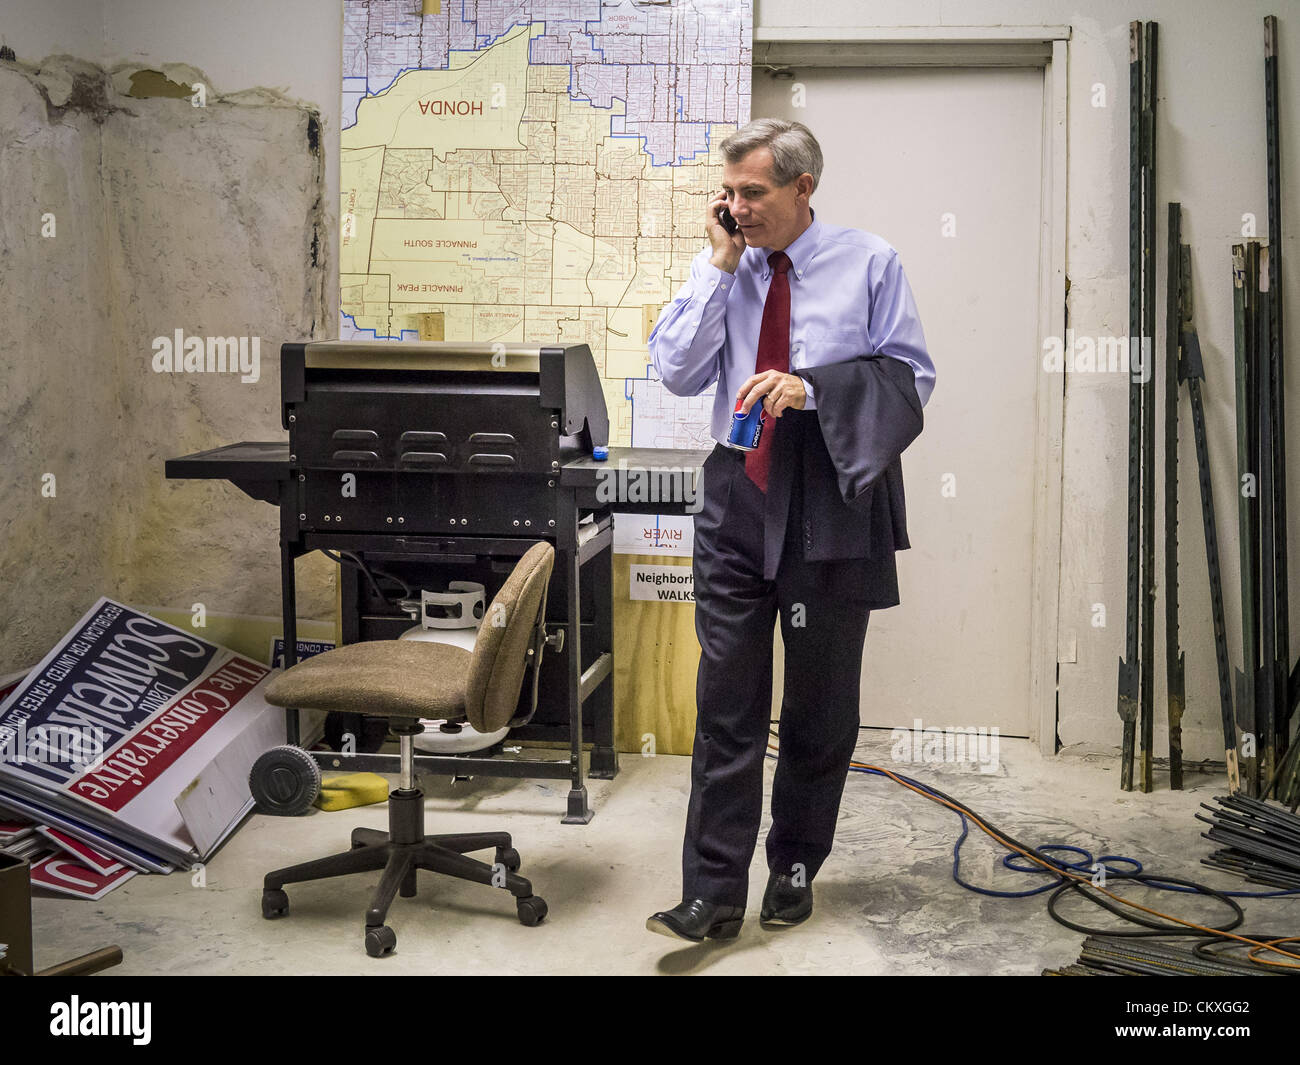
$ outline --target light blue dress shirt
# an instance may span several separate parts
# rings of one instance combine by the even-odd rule
[[[914,299],[895,250],[883,239],[866,231],[818,222],[814,211],[811,224],[785,250],[792,264],[789,274],[791,297],[790,373],[804,368],[846,361],[862,355],[881,354],[904,361],[913,368],[917,393],[924,406],[933,390],[936,374],[926,346]],[[711,429],[714,438],[723,443],[729,434],[737,389],[754,373],[764,304],[772,272],[766,260],[771,250],[750,246],[743,253],[733,276],[711,264],[712,248],[707,246],[693,259],[690,278],[661,314],[647,342],[653,365],[667,390],[679,396],[697,396],[717,381]],[[805,379],[808,396],[804,409],[817,409],[812,387]]]

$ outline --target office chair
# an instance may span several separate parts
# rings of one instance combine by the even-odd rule
[[[472,652],[456,646],[432,642],[385,640],[350,644],[311,658],[284,672],[267,686],[266,698],[273,705],[330,711],[358,711],[388,718],[400,742],[400,780],[389,796],[389,832],[355,828],[350,851],[270,872],[265,878],[261,912],[268,920],[288,914],[284,885],[374,870],[384,870],[365,917],[365,948],[372,957],[386,956],[395,949],[396,935],[384,922],[395,895],[415,897],[417,869],[507,888],[516,900],[518,918],[525,926],[537,926],[548,912],[545,900],[533,894],[529,880],[515,874],[521,863],[507,832],[489,832],[425,835],[423,796],[414,773],[414,737],[424,730],[420,718],[464,720],[481,732],[525,724],[536,710],[538,674],[543,645],[561,646],[562,632],[548,638],[545,629],[546,592],[554,563],[554,547],[541,541],[524,553],[487,609]],[[517,714],[525,670],[532,666],[532,687],[527,712]],[[495,846],[494,865],[469,858],[466,853]],[[292,753],[319,769],[305,750],[288,746],[277,751]]]

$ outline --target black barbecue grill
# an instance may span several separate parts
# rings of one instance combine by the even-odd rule
[[[561,465],[608,444],[608,416],[600,381],[588,346],[530,347],[485,344],[354,342],[331,341],[282,346],[283,424],[290,432],[290,462],[301,474],[301,529],[386,532],[396,525],[407,531],[516,536],[555,528],[554,490]],[[354,474],[347,494],[340,491],[342,473]]]
[[[282,345],[282,423],[289,432],[289,443],[246,442],[167,461],[168,478],[227,478],[253,497],[280,506],[285,666],[296,663],[294,559],[318,549],[341,553],[414,588],[444,588],[450,578],[483,582],[489,600],[523,552],[541,538],[553,543],[558,553],[548,597],[547,629],[560,635],[542,657],[537,708],[530,723],[512,731],[508,742],[560,743],[569,749],[564,759],[502,758],[500,745],[487,755],[417,756],[417,769],[463,775],[571,778],[566,823],[590,820],[581,754],[585,728],[592,738],[589,775],[611,779],[619,771],[613,736],[612,665],[612,511],[686,513],[686,499],[645,502],[611,499],[609,474],[673,468],[695,476],[708,452],[612,447],[608,463],[593,459],[593,449],[608,445],[609,421],[601,382],[588,346],[533,346],[445,342],[331,341]],[[413,622],[397,602],[354,566],[342,566],[342,642],[396,637]],[[312,753],[323,768],[396,772],[397,755]],[[287,742],[299,743],[298,713],[287,712]]]

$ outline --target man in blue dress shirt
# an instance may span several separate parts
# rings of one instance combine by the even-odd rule
[[[798,123],[760,118],[723,140],[723,188],[707,205],[708,246],[694,258],[689,280],[661,315],[648,341],[653,366],[670,392],[689,397],[717,384],[711,430],[718,443],[705,464],[693,559],[697,632],[701,647],[691,794],[684,841],[682,902],[649,918],[647,929],[693,941],[738,935],[747,901],[748,874],[762,814],[763,762],[769,736],[774,622],[779,615],[786,652],[785,677],[767,856],[769,878],[759,918],[766,924],[795,924],[812,913],[811,883],[830,851],[844,782],[858,733],[861,660],[869,611],[899,603],[894,552],[907,547],[900,454],[921,430],[921,411],[936,381],[913,298],[895,250],[875,234],[818,221],[809,201],[822,171],[822,153],[810,130]],[[738,402],[742,414],[761,402],[767,420],[757,449],[750,453],[725,446]]]

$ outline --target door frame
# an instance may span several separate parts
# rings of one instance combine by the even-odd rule
[[[1066,314],[1067,140],[1066,133],[1068,44],[1071,32],[1068,26],[908,26],[900,27],[754,27],[752,68],[813,67],[1028,67],[1043,71],[1042,146],[1037,333],[1040,353],[1049,337],[1064,338]],[[1029,737],[1045,755],[1057,754],[1058,633],[1061,556],[1064,391],[1067,376],[1042,373],[1037,390],[1033,485],[1035,494],[1031,582],[1031,631],[1033,637],[1029,675]]]

